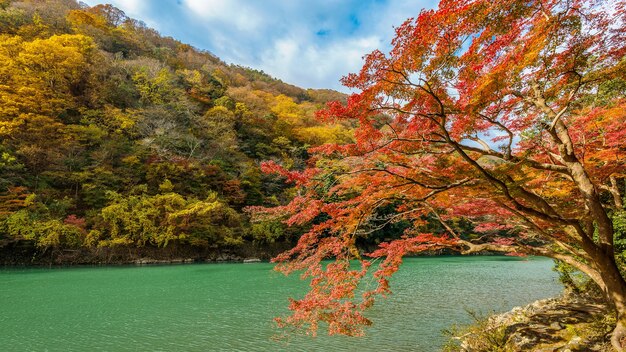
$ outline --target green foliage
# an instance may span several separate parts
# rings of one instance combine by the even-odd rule
[[[588,296],[598,297],[599,301],[605,298],[602,289],[592,280],[587,276],[572,266],[559,260],[555,260],[555,265],[552,269],[557,272],[559,276],[559,281],[564,285],[565,289],[577,294],[584,294]],[[621,270],[624,269],[622,264]]]
[[[85,229],[77,223],[62,221],[62,217],[55,216],[55,210],[41,203],[33,193],[24,200],[22,208],[5,216],[0,223],[0,231],[6,236],[14,240],[31,240],[40,248],[58,247],[67,248],[78,248],[84,244],[85,236]]]
[[[255,241],[259,243],[272,243],[285,235],[285,226],[283,223],[276,221],[264,221],[252,224],[251,233]]]
[[[444,345],[443,351],[449,352],[458,351],[464,351],[468,350],[478,352],[512,352],[512,350],[506,347],[507,340],[506,327],[495,325],[490,321],[489,317],[495,313],[484,315],[468,310],[468,313],[473,320],[471,324],[464,326],[453,325],[450,329],[443,331],[444,335],[450,336],[450,340]],[[460,348],[459,339],[463,341],[465,348]]]
[[[613,226],[615,231],[614,238],[616,261],[622,274],[622,275],[626,275],[626,211],[622,210],[613,213],[612,216]]]
[[[5,1],[0,3],[0,181],[0,238],[31,241],[41,247],[65,248],[125,245],[130,246],[165,246],[173,241],[189,245],[218,247],[240,245],[244,238],[262,243],[293,238],[293,233],[285,234],[283,224],[250,224],[241,209],[251,205],[280,205],[292,196],[292,190],[275,177],[262,174],[259,165],[262,160],[272,159],[290,167],[303,168],[309,147],[337,138],[350,139],[350,127],[337,125],[327,129],[314,119],[314,112],[331,98],[344,99],[344,94],[331,91],[304,90],[284,83],[261,72],[237,66],[228,66],[212,55],[158,34],[111,5],[83,6],[73,1],[50,0],[42,2],[21,2]]]
[[[12,7],[9,7],[7,2],[3,2],[0,5],[0,33],[8,33],[15,34],[19,28],[27,23],[28,19],[24,11],[20,9]]]
[[[239,214],[222,202],[218,200],[216,194],[211,194],[206,200],[202,201],[192,198],[187,199],[176,193],[167,193],[150,196],[145,194],[129,196],[123,196],[114,192],[109,192],[110,204],[101,210],[101,223],[100,246],[130,245],[138,246],[153,245],[163,247],[176,240],[202,246],[232,245],[241,243]],[[163,185],[167,186],[167,180]]]
[[[614,242],[617,255],[623,258],[626,258],[626,211],[622,210],[614,213],[612,217],[613,225],[615,232],[615,237]]]
[[[555,265],[552,269],[559,274],[559,281],[563,284],[565,288],[574,292],[575,293],[580,293],[584,291],[587,286],[590,282],[589,278],[570,265],[565,263],[561,261],[555,260]]]
[[[221,97],[215,100],[214,103],[215,106],[219,106],[224,107],[233,112],[236,108],[236,102],[231,98],[227,96],[221,96]]]

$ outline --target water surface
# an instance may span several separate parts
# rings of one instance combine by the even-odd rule
[[[466,309],[485,312],[506,310],[542,298],[558,295],[562,289],[555,274],[551,271],[552,261],[544,258],[521,259],[506,257],[430,257],[408,259],[391,283],[394,294],[387,299],[380,299],[369,316],[374,322],[365,338],[320,335],[316,338],[297,336],[278,342],[272,338],[277,332],[271,318],[286,313],[287,297],[299,297],[307,286],[295,277],[285,277],[272,271],[272,264],[195,264],[191,265],[57,268],[0,268],[0,351],[371,351],[438,351],[446,339],[440,332],[452,324],[470,322]]]

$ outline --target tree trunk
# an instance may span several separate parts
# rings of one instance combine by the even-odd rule
[[[615,328],[612,333],[611,344],[616,351],[620,352],[624,352],[624,343],[626,339],[626,323],[623,318],[618,318],[618,320]]]
[[[617,319],[617,324],[612,334],[611,343],[614,348],[620,352],[626,351],[626,282],[622,276],[615,261],[613,255],[609,256],[604,253],[598,253],[591,258],[595,261],[602,280],[606,288],[606,294],[615,310]]]
[[[623,209],[623,204],[621,196],[619,191],[619,187],[616,179],[615,176],[610,176],[610,179],[611,185],[609,188],[610,193],[613,197],[614,204],[616,209],[619,210]]]

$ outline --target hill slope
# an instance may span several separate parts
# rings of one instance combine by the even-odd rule
[[[276,222],[250,224],[242,210],[247,205],[277,205],[290,197],[290,190],[277,178],[260,173],[259,161],[272,159],[294,168],[304,167],[308,147],[328,142],[351,140],[350,126],[322,125],[315,120],[313,113],[327,101],[346,99],[343,94],[328,90],[305,90],[274,79],[261,71],[226,64],[213,55],[159,34],[111,5],[88,7],[71,0],[33,1],[3,1],[0,5],[0,128],[0,248],[16,257],[5,262],[18,261],[27,254],[29,258],[61,258],[72,250],[91,253],[148,250],[158,253],[160,248],[184,248],[189,253],[289,240],[298,233]],[[79,260],[89,261],[89,255]]]

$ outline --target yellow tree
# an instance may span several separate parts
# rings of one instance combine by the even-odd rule
[[[46,161],[46,154],[62,140],[62,126],[59,116],[65,112],[76,107],[75,96],[79,94],[83,83],[86,79],[87,69],[95,48],[90,38],[80,35],[56,35],[46,39],[36,39],[32,41],[24,41],[20,36],[0,36],[0,61],[4,63],[0,68],[0,135],[6,138],[20,152],[37,157],[31,160]]]

